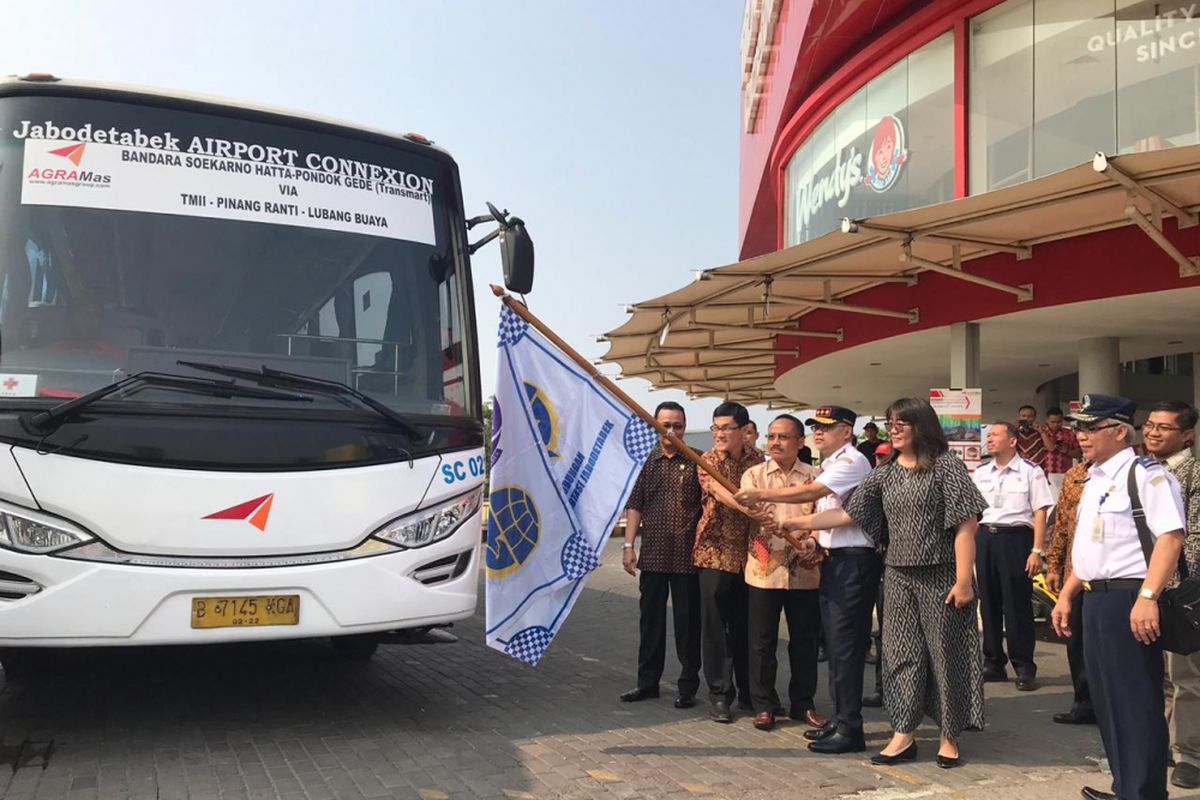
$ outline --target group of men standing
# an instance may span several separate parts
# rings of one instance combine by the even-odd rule
[[[694,704],[702,665],[713,721],[731,723],[735,708],[754,712],[754,726],[769,731],[784,714],[809,726],[810,750],[829,753],[863,751],[863,669],[870,641],[872,613],[880,585],[881,558],[877,547],[855,525],[819,532],[820,548],[814,553],[802,553],[779,532],[783,521],[814,511],[839,507],[874,466],[853,444],[854,412],[834,406],[821,407],[809,422],[821,461],[820,470],[808,464],[805,423],[788,414],[773,419],[766,435],[766,456],[751,444],[755,436],[746,408],[733,402],[718,405],[712,421],[713,448],[701,457],[740,491],[732,493],[693,464],[666,436],[646,463],[627,504],[623,566],[633,575],[640,569],[641,621],[637,686],[620,697],[628,703],[658,696],[664,664],[667,595],[673,597],[675,641],[681,667],[675,706],[684,709]],[[829,665],[834,717],[828,720],[816,711],[818,643],[823,632]],[[786,707],[776,690],[778,631],[781,613],[787,623],[790,676]],[[673,435],[687,427],[682,407],[668,402],[657,407],[655,417]],[[643,540],[640,554],[634,552],[639,531]]]
[[[987,504],[976,533],[975,570],[983,628],[984,681],[1006,681],[1010,662],[1020,691],[1037,690],[1031,579],[1045,571],[1048,588],[1060,596],[1051,621],[1066,642],[1075,692],[1072,710],[1054,716],[1059,723],[1098,723],[1113,772],[1113,793],[1085,788],[1084,798],[1165,798],[1168,756],[1175,760],[1170,782],[1184,788],[1200,787],[1200,657],[1164,653],[1159,639],[1157,597],[1173,578],[1180,555],[1194,574],[1200,573],[1200,463],[1191,455],[1198,411],[1186,402],[1156,403],[1143,427],[1145,457],[1132,449],[1134,403],[1124,398],[1091,394],[1066,428],[1061,410],[1052,408],[1041,426],[1032,407],[1022,407],[1017,422],[991,423],[985,445],[991,459],[971,476]],[[806,426],[786,413],[773,420],[767,433],[767,458],[754,446],[747,409],[737,403],[722,403],[713,414],[713,447],[702,458],[740,490],[731,494],[664,438],[640,474],[628,503],[624,566],[633,575],[640,566],[641,622],[637,686],[620,698],[630,702],[658,696],[665,655],[667,596],[672,598],[676,647],[681,669],[675,706],[694,705],[702,666],[714,721],[728,723],[735,707],[754,711],[754,726],[768,731],[782,714],[809,724],[809,749],[823,754],[863,751],[863,673],[882,568],[879,546],[854,525],[816,532],[819,548],[803,553],[785,538],[780,523],[792,517],[840,507],[874,467],[875,431],[866,431],[869,442],[854,445],[854,412],[834,406],[820,407],[809,422],[821,466],[814,469],[802,455]],[[824,720],[815,710],[818,638],[823,634],[829,666],[832,719]],[[787,618],[791,674],[786,709],[775,689],[780,612]],[[683,408],[670,402],[659,405],[655,418],[680,437],[687,427]],[[1134,513],[1141,510],[1151,536],[1153,557],[1139,539]]]

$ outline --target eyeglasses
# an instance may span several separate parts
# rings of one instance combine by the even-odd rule
[[[1159,432],[1167,433],[1176,432],[1183,430],[1181,427],[1147,422],[1142,425],[1142,431],[1146,433]]]
[[[1121,423],[1113,423],[1104,425],[1100,425],[1096,423],[1076,423],[1071,427],[1076,434],[1084,434],[1091,435],[1100,431],[1112,428],[1120,427]]]
[[[670,423],[660,422],[659,424],[664,428],[670,430],[686,430],[686,424],[682,423]]]
[[[825,433],[834,430],[839,425],[845,424],[846,423],[834,422],[836,423],[820,424],[814,425],[813,428],[814,432],[818,432]]]
[[[793,434],[768,434],[765,439],[769,442],[776,441],[785,442],[798,439],[799,437]]]
[[[740,430],[742,426],[722,426],[712,425],[709,430],[714,433],[731,433]]]
[[[899,420],[890,420],[885,423],[885,428],[890,431],[895,430],[904,430],[912,427],[912,423]]]

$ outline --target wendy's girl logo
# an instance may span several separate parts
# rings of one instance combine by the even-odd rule
[[[904,132],[902,124],[898,118],[889,114],[881,119],[876,129],[870,151],[864,183],[878,193],[886,192],[895,182],[908,156],[904,141]]]

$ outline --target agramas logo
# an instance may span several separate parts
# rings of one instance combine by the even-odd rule
[[[207,515],[202,519],[211,520],[243,520],[264,532],[267,524],[273,501],[273,493],[271,493],[230,507]]]
[[[57,157],[71,163],[73,167],[62,166],[59,160],[55,166],[34,166],[26,176],[27,181],[38,183],[56,183],[95,186],[108,186],[111,182],[111,175],[102,174],[80,168],[87,148],[87,142],[79,142],[47,151],[47,155]]]

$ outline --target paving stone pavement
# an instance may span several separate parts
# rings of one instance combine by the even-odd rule
[[[1083,784],[1109,788],[1092,759],[1101,752],[1096,728],[1053,725],[1049,716],[1069,706],[1069,680],[1062,646],[1039,644],[1042,690],[1021,695],[1010,685],[988,684],[988,730],[963,737],[964,767],[946,772],[935,767],[936,730],[920,730],[921,761],[901,767],[873,768],[863,756],[818,757],[805,750],[801,726],[788,722],[769,734],[754,729],[747,715],[724,727],[708,721],[703,706],[684,711],[672,708],[673,684],[664,682],[662,699],[623,705],[616,696],[633,685],[637,630],[636,581],[621,570],[619,544],[614,543],[540,667],[534,670],[485,647],[481,614],[454,629],[461,640],[453,644],[385,647],[368,663],[338,661],[323,641],[135,650],[77,650],[57,654],[39,680],[4,684],[0,692],[0,796],[7,800],[117,798],[140,800],[356,800],[363,798],[542,800],[665,798],[752,800],[795,797],[894,800],[910,798],[1075,798]],[[874,750],[887,740],[887,723],[883,711],[867,709],[869,747]],[[679,668],[669,654],[666,679]]]

